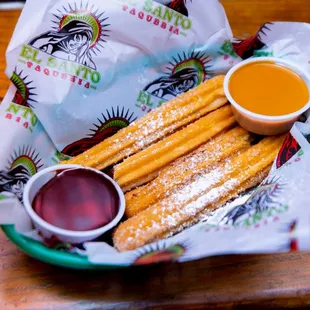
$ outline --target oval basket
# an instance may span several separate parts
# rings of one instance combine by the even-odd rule
[[[127,267],[128,266],[116,264],[114,265],[95,265],[89,262],[88,259],[77,254],[65,252],[60,250],[51,249],[40,243],[25,237],[16,232],[13,225],[1,225],[2,229],[11,242],[12,242],[21,250],[25,253],[34,258],[43,262],[54,265],[67,268],[76,269],[83,269],[87,270],[96,269],[114,269]]]

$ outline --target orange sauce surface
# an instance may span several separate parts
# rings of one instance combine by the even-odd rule
[[[309,100],[309,90],[307,85],[301,77],[290,69],[268,61],[264,62],[251,63],[242,67],[233,73],[230,79],[229,88],[231,95],[238,104],[249,111],[262,115],[273,116],[281,116],[296,112],[306,105]]]

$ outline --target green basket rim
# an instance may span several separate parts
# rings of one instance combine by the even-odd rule
[[[32,257],[43,262],[54,265],[67,268],[74,269],[94,270],[99,269],[114,269],[123,268],[129,266],[118,264],[112,265],[104,264],[96,265],[89,262],[87,258],[79,255],[49,248],[42,244],[27,237],[23,236],[15,231],[14,225],[0,225],[3,231],[10,241],[16,245],[22,251]]]

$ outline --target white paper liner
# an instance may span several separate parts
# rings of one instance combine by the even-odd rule
[[[54,1],[28,0],[7,51],[8,66],[6,72],[16,86],[11,86],[0,107],[0,224],[14,224],[18,233],[41,242],[41,236],[33,228],[19,200],[26,181],[39,170],[57,163],[64,158],[59,152],[67,149],[70,154],[77,149],[70,145],[75,141],[88,138],[92,130],[101,129],[114,117],[125,118],[129,122],[169,99],[190,82],[200,83],[204,79],[223,73],[240,60],[252,56],[275,56],[292,60],[310,72],[310,46],[304,38],[310,37],[310,25],[299,23],[273,23],[263,26],[255,37],[235,45],[238,57],[229,42],[232,36],[226,16],[218,0],[209,0],[207,6],[204,0],[186,1],[186,10],[192,25],[182,34],[176,35],[157,25],[146,22],[148,5],[158,7],[159,3],[140,0],[131,1],[119,0],[104,1],[92,0],[88,7],[87,21],[99,21],[103,35],[99,41],[97,56],[93,53],[89,43],[84,53],[63,52],[70,44],[77,43],[77,38],[83,41],[88,32],[93,35],[88,41],[94,41],[95,27],[92,23],[90,28],[85,24],[76,25],[74,41],[60,31],[73,20],[81,22],[81,17],[67,18],[86,7],[86,2],[77,3],[59,0]],[[94,264],[129,265],[173,260],[182,262],[213,255],[233,253],[268,253],[310,249],[309,229],[308,186],[310,179],[309,124],[296,123],[291,132],[292,138],[288,140],[281,151],[281,160],[275,162],[270,176],[258,190],[252,194],[254,199],[260,190],[277,185],[281,190],[281,194],[274,197],[268,191],[263,193],[272,197],[268,204],[248,202],[249,195],[240,198],[213,213],[203,222],[182,232],[175,236],[130,252],[118,253],[114,248],[103,242],[91,242],[84,244],[85,250],[77,249],[70,250],[85,256]],[[203,64],[202,71],[191,71],[185,83],[172,91],[157,89],[159,78],[169,77],[183,69],[194,69],[199,63]],[[88,85],[89,76],[81,81],[73,75],[61,76],[61,72],[81,65],[79,75],[83,69],[92,74],[92,84]],[[243,216],[238,218],[234,226],[223,225],[223,218],[234,211],[242,204]],[[186,12],[183,7],[182,14],[173,13],[187,21]],[[82,140],[90,144],[98,141]],[[102,79],[97,81],[98,71]],[[283,163],[288,160],[280,169],[279,162]],[[196,62],[187,62],[192,57]],[[153,81],[152,87],[146,88]]]

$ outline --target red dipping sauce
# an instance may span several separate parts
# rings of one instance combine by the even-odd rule
[[[44,220],[50,224],[62,229],[74,231],[87,231],[100,228],[110,223],[118,215],[120,201],[118,193],[113,184],[102,175],[88,169],[76,168],[78,169],[67,170],[60,172],[40,189],[34,199],[32,205],[35,212]]]

